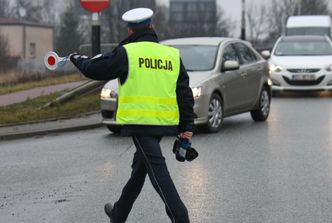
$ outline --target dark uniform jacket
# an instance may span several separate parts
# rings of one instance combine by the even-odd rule
[[[88,78],[96,80],[109,80],[118,78],[122,84],[126,81],[128,73],[128,59],[127,54],[123,45],[128,43],[144,41],[158,42],[158,38],[154,30],[150,29],[146,30],[141,30],[131,35],[123,41],[111,52],[97,56],[91,59],[86,57],[75,54],[70,58],[74,65]],[[189,86],[189,77],[181,60],[180,73],[177,82],[176,92],[178,105],[180,114],[180,121],[179,126],[161,126],[125,125],[122,129],[122,134],[127,135],[175,135],[181,132],[188,131],[192,131],[195,115],[193,111],[194,100],[191,88]]]

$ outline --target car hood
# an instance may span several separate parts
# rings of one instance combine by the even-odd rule
[[[204,81],[208,79],[211,75],[211,71],[207,71],[209,72],[188,72],[188,73],[190,80],[190,87],[198,87],[198,85],[199,85]]]
[[[104,85],[104,89],[105,88],[116,91],[117,93],[118,85],[118,80],[116,79],[114,80],[109,81]]]
[[[272,56],[269,62],[275,65],[288,68],[325,68],[331,65],[332,65],[332,56]]]
[[[211,76],[211,72],[210,71],[208,72],[188,72],[188,73],[190,80],[190,87],[195,87],[199,85],[201,83],[207,79]],[[104,85],[104,88],[110,89],[116,91],[117,93],[118,87],[118,81],[116,80],[112,80],[108,82]]]

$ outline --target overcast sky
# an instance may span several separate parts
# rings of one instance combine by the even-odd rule
[[[221,7],[222,7],[227,17],[231,18],[232,20],[236,22],[236,26],[235,29],[237,30],[233,30],[233,35],[239,36],[238,35],[240,34],[240,30],[241,10],[241,0],[216,0],[220,8]],[[262,4],[265,2],[270,1],[268,0],[246,0],[246,4],[248,8],[251,4],[257,5]],[[169,0],[157,0],[160,4],[169,5]]]

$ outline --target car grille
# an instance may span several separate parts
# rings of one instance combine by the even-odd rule
[[[286,70],[292,73],[315,73],[320,71],[320,69],[316,68],[312,68],[308,69],[288,69]]]
[[[292,80],[287,77],[283,76],[283,78],[289,85],[300,86],[309,86],[316,85],[320,84],[325,77],[326,76],[322,76],[316,80]]]

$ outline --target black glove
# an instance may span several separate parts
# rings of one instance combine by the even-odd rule
[[[71,61],[73,63],[79,58],[82,56],[78,53],[76,52],[69,55],[70,62]]]
[[[185,132],[188,131],[193,132],[193,127],[194,127],[193,123],[180,123],[178,127],[178,131],[181,133],[181,132]]]

